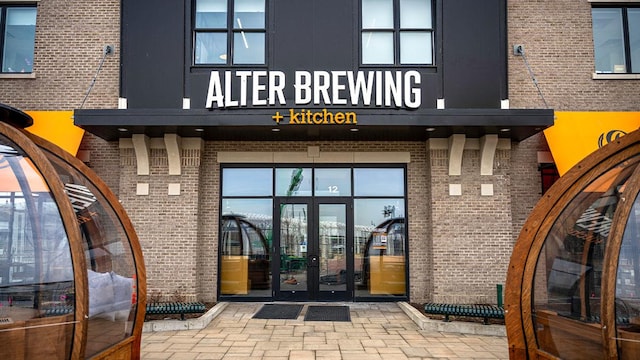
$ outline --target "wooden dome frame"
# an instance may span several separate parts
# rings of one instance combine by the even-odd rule
[[[558,359],[560,355],[547,352],[539,344],[544,341],[539,332],[544,326],[541,315],[535,313],[534,298],[536,267],[546,241],[555,223],[562,215],[566,207],[591,184],[609,171],[631,159],[639,164],[640,146],[640,130],[636,130],[601,148],[587,157],[559,179],[543,196],[532,211],[522,229],[514,248],[509,265],[505,290],[505,321],[509,346],[510,359]],[[554,325],[556,330],[554,341],[560,341],[563,346],[572,346],[573,337],[582,337],[581,341],[590,336],[592,341],[601,341],[601,354],[587,353],[588,349],[575,346],[575,358],[600,358],[607,359],[630,358],[640,356],[640,333],[626,334],[632,339],[625,342],[617,332],[616,323],[616,280],[620,251],[627,222],[640,191],[640,166],[636,163],[632,174],[624,181],[624,192],[617,204],[605,246],[600,292],[599,323],[585,323],[556,316]],[[540,322],[537,328],[534,317]]]
[[[89,168],[78,159],[55,145],[35,135],[29,133],[20,127],[30,123],[22,121],[26,114],[3,104],[0,122],[0,134],[7,138],[23,151],[44,180],[51,196],[58,208],[68,243],[73,269],[74,304],[70,313],[48,315],[44,315],[7,325],[0,325],[0,338],[4,345],[0,352],[14,359],[28,358],[77,359],[91,358],[96,359],[140,359],[141,338],[146,306],[146,273],[141,248],[132,223],[117,198],[104,182]],[[120,339],[93,347],[93,351],[89,352],[87,347],[90,316],[89,269],[86,257],[87,249],[81,228],[80,215],[73,206],[64,184],[52,161],[53,160],[80,175],[90,185],[101,207],[106,210],[129,243],[130,249],[126,252],[131,258],[135,272],[129,280],[133,287],[129,286],[131,310],[127,312],[128,319],[122,320],[129,328],[124,329]],[[5,121],[6,114],[13,114],[22,120],[9,119]],[[25,200],[30,195],[23,190]],[[59,324],[65,324],[64,330],[56,330],[63,327]],[[40,325],[44,319],[47,325]]]

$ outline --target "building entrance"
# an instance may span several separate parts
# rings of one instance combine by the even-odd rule
[[[327,199],[317,200],[296,198],[295,200],[285,199],[276,199],[276,219],[273,242],[274,254],[280,254],[273,261],[272,274],[278,274],[273,285],[276,300],[319,300],[332,301],[352,299],[354,282],[352,213],[347,210],[352,208],[349,199]]]

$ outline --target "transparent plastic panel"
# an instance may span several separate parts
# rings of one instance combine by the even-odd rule
[[[117,214],[104,197],[87,177],[63,160],[52,154],[47,153],[49,159],[54,166],[65,187],[65,191],[75,211],[83,241],[84,254],[87,265],[88,287],[89,293],[88,326],[86,356],[94,355],[132,335],[133,326],[137,307],[137,272],[130,240]]]
[[[6,359],[24,355],[28,358],[45,358],[54,353],[68,358],[71,347],[73,325],[75,318],[75,289],[70,247],[59,209],[50,192],[45,180],[24,152],[6,137],[0,135],[0,342],[13,345],[4,348]],[[38,346],[43,341],[52,342],[49,348]]]
[[[601,289],[604,256],[612,222],[618,205],[623,197],[626,182],[638,164],[638,156],[613,168],[600,176],[586,186],[577,196],[568,203],[556,220],[547,236],[536,266],[533,294],[534,310],[533,316],[539,348],[563,359],[584,359],[585,354],[592,354],[594,358],[600,358],[602,354],[602,343],[600,326],[601,318]]]

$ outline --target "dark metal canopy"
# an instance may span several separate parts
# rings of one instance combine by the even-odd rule
[[[404,110],[374,109],[347,110],[329,109],[332,113],[354,111],[357,115],[357,124],[289,124],[289,109],[245,110],[213,110],[149,109],[80,109],[75,111],[75,124],[99,137],[109,141],[130,137],[134,134],[144,134],[150,137],[160,137],[169,133],[185,137],[200,137],[206,140],[285,141],[347,140],[352,141],[422,141],[432,138],[445,138],[455,134],[464,134],[468,137],[475,138],[490,134],[496,134],[501,138],[509,138],[514,141],[521,141],[552,125],[554,121],[553,109],[464,109],[422,110],[418,113]],[[278,124],[272,119],[277,110],[285,116]]]

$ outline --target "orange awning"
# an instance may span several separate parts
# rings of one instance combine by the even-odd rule
[[[49,192],[49,189],[42,176],[35,168],[30,159],[24,158],[12,158],[14,166],[19,164],[19,168],[15,169],[10,165],[8,160],[5,156],[0,156],[0,192],[27,192],[28,189],[32,192]],[[18,176],[23,177],[29,189],[21,187]]]
[[[28,131],[53,143],[75,156],[78,150],[84,134],[84,130],[74,125],[73,116],[73,111],[24,111],[33,118],[34,124],[26,129]]]
[[[625,134],[640,128],[640,112],[555,112],[556,119],[553,126],[543,131],[546,138],[559,174],[562,175],[592,152]]]

